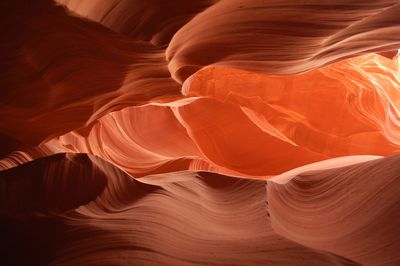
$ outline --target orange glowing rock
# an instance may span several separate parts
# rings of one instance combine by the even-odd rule
[[[59,141],[64,148],[60,151],[93,153],[114,163],[135,176],[188,169],[197,170],[212,170],[227,174],[260,177],[275,175],[306,164],[330,158],[349,155],[389,155],[399,150],[395,115],[398,109],[400,88],[397,57],[392,60],[372,54],[347,60],[316,70],[294,76],[272,76],[227,68],[206,68],[191,78],[185,86],[185,94],[192,100],[129,108],[108,115],[98,121],[87,133],[83,130],[67,134],[50,142],[46,146],[50,147]],[[159,132],[170,132],[165,137]]]
[[[0,265],[312,265],[400,265],[399,201],[400,131],[400,5],[398,0],[365,1],[229,0],[175,1],[153,0],[14,0],[0,2],[0,23],[2,27],[0,59]]]

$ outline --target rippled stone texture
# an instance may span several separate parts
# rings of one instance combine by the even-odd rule
[[[400,117],[400,4],[395,0],[365,1],[312,1],[206,0],[202,1],[122,0],[17,0],[0,2],[0,24],[2,28],[0,56],[0,188],[0,265],[326,265],[400,265],[399,213],[400,189],[399,179]]]

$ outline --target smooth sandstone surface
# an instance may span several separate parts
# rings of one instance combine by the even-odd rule
[[[154,0],[16,0],[0,2],[1,43],[0,48],[0,254],[0,265],[316,265],[399,265],[400,235],[400,156],[400,3],[396,0],[362,1],[336,0],[331,1],[233,0],[170,1]]]

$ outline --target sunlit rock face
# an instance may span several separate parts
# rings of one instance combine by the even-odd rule
[[[231,0],[177,1],[95,0],[18,0],[0,2],[0,24],[3,30],[0,54],[0,230],[0,265],[399,265],[400,235],[400,107],[400,3],[394,0],[380,1],[281,1]]]

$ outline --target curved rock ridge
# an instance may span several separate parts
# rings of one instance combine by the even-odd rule
[[[123,34],[135,39],[148,41],[157,46],[166,46],[176,32],[194,16],[213,4],[219,0],[209,0],[195,1],[177,0],[173,1],[153,0],[144,1],[138,0],[97,0],[91,1],[69,0],[56,0],[57,3],[65,6],[74,13],[99,23],[118,33]]]
[[[14,187],[13,197],[6,193],[2,193],[1,216],[1,229],[4,233],[3,250],[9,250],[21,244],[23,250],[31,254],[30,263],[40,262],[63,265],[104,263],[118,265],[134,262],[145,265],[157,263],[175,264],[218,264],[255,265],[265,263],[280,265],[357,265],[350,261],[331,254],[337,254],[365,265],[394,265],[398,264],[397,249],[399,243],[396,206],[399,200],[397,185],[399,155],[359,163],[347,157],[349,162],[357,163],[341,168],[324,170],[326,165],[313,172],[304,172],[279,185],[273,180],[265,181],[219,175],[214,173],[186,171],[147,176],[137,180],[100,158],[83,154],[60,154],[34,161],[0,173],[0,187]],[[77,185],[91,197],[65,205],[65,200],[70,199],[71,188]],[[25,264],[24,257],[15,258],[12,253],[2,254],[6,260]],[[44,201],[40,197],[29,198],[26,193],[32,185],[34,190],[48,200]],[[22,230],[23,234],[15,234],[15,230]],[[32,172],[38,173],[36,177],[30,176]],[[45,231],[50,237],[43,237]],[[53,251],[47,254],[47,248]]]
[[[5,213],[7,218],[1,219],[3,261],[20,265],[40,263],[54,265],[124,265],[128,264],[143,265],[165,264],[172,265],[258,265],[262,264],[287,265],[358,265],[349,260],[324,252],[308,248],[286,239],[276,234],[271,227],[265,202],[266,198],[265,182],[225,176],[207,172],[180,172],[149,176],[136,180],[112,165],[98,158],[81,154],[61,154],[36,160],[24,165],[0,173],[0,184],[8,183],[10,187],[19,187],[13,198],[2,194],[1,216]],[[80,202],[80,207],[71,205],[62,212],[41,212],[56,198],[70,198],[71,192],[67,190],[70,185],[80,185],[80,191],[93,191],[97,197],[88,203]],[[42,201],[38,197],[26,202],[25,187],[38,185],[43,184],[39,189],[48,197],[48,201]],[[28,256],[15,256],[12,248],[18,248]],[[26,176],[27,171],[35,172],[39,177]],[[22,209],[26,218],[21,220],[15,215],[20,214]],[[81,176],[81,180],[73,180],[77,176]]]
[[[398,265],[400,261],[398,254],[398,250],[400,243],[399,231],[400,213],[399,203],[400,188],[399,184],[400,164],[400,155],[393,156],[361,163],[354,165],[327,170],[319,170],[301,173],[281,184],[276,183],[272,180],[268,181],[267,190],[267,198],[272,226],[277,233],[287,238],[307,246],[341,255],[365,265]]]
[[[32,161],[14,168],[0,172],[0,189],[1,193],[0,208],[0,215],[8,217],[22,217],[32,215],[37,215],[51,213],[57,213],[76,208],[93,200],[103,191],[107,183],[107,176],[91,163],[90,158],[84,154],[58,154]]]
[[[313,69],[356,55],[372,52],[380,52],[399,49],[400,45],[399,31],[400,32],[399,4],[396,0],[368,2],[369,1],[356,2],[347,0],[333,1],[323,1],[313,0],[300,3],[294,0],[286,1],[275,0],[271,1],[245,0],[222,0],[202,12],[182,27],[173,37],[166,52],[169,63],[169,68],[174,78],[182,82],[201,68],[212,65],[221,65],[276,74],[291,74],[300,73]]]

